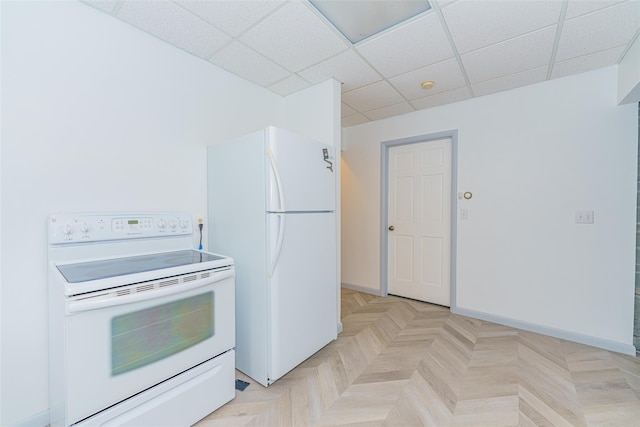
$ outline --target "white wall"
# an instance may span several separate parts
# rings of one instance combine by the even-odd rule
[[[452,130],[458,130],[458,191],[472,191],[473,199],[460,201],[458,206],[468,208],[469,220],[457,222],[457,297],[451,305],[458,312],[561,336],[625,352],[632,352],[636,213],[636,170],[638,134],[636,105],[617,106],[616,78],[617,66],[349,128],[343,130],[342,255],[343,283],[380,293],[380,141]],[[596,223],[588,225],[574,223],[574,209],[594,209]]]
[[[85,5],[74,2],[2,2],[2,66],[1,217],[2,361],[0,426],[22,423],[44,426],[48,420],[46,228],[48,215],[54,211],[153,210],[182,210],[198,215],[206,215],[206,145],[270,125],[282,125],[282,98],[234,76]]]
[[[2,416],[3,388],[1,382],[3,375],[3,347],[2,338],[3,324],[2,293],[1,279],[2,277],[2,259],[2,244],[0,243],[0,424],[3,418]],[[2,182],[2,174],[0,169],[0,242],[3,241],[2,234],[2,191],[3,187]],[[2,122],[0,119],[0,168],[2,164]],[[0,82],[2,81],[2,60],[1,49],[0,52]],[[2,31],[0,31],[0,46],[3,46],[2,35]],[[2,8],[0,5],[0,23],[2,23]],[[0,117],[2,117],[2,102],[0,102]],[[2,85],[0,84],[0,92],[1,94]]]
[[[340,110],[341,100],[340,83],[333,79],[324,82],[288,96],[284,100],[284,128],[299,133],[318,141],[335,146],[339,151],[340,141]]]

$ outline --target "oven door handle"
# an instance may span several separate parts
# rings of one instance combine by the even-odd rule
[[[182,283],[164,288],[138,292],[131,294],[118,296],[114,291],[91,298],[85,298],[78,300],[71,300],[66,302],[66,310],[67,314],[71,314],[86,311],[150,300],[187,291],[208,285],[235,276],[235,269],[229,269],[217,272],[214,272],[207,278]]]

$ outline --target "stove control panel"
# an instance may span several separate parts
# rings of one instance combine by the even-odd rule
[[[170,213],[150,214],[54,214],[49,217],[49,244],[75,243],[129,239],[179,235],[191,235],[193,231],[191,215],[183,213],[169,212]]]

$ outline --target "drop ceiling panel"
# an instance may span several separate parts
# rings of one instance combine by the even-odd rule
[[[117,16],[121,19],[201,58],[205,58],[224,44],[232,39],[219,30],[209,25],[201,19],[172,3],[156,1],[127,1],[121,7]]]
[[[389,79],[390,83],[408,100],[417,99],[429,95],[447,91],[464,86],[466,83],[457,61],[455,58],[447,60]],[[434,87],[428,90],[424,90],[421,86],[421,81],[430,80],[436,81]]]
[[[425,109],[465,100],[471,98],[470,90],[466,87],[460,88],[417,99],[410,102],[417,109]]]
[[[360,44],[356,48],[369,63],[386,77],[391,77],[411,71],[453,57],[453,50],[441,25],[435,13],[427,12],[424,16],[414,20],[405,25],[391,30]]]
[[[177,0],[177,4],[197,15],[206,21],[232,36],[236,36],[240,34],[256,23],[285,2],[273,0],[267,1],[243,0],[244,1],[230,0],[203,1],[185,0]]]
[[[177,47],[223,68],[275,93],[285,96],[330,78],[343,82],[343,125],[348,126],[408,110],[429,108],[619,63],[640,32],[640,0],[430,0],[433,9],[355,45],[350,43],[306,0],[80,0],[86,4],[128,23]],[[420,82],[435,79],[435,88],[427,93],[420,88]]]
[[[118,2],[118,0],[80,0],[80,1],[104,12],[111,13],[114,9]]]
[[[383,79],[378,73],[359,56],[352,51],[349,50],[298,73],[312,84],[318,83],[333,77],[342,83],[342,91],[348,91]]]
[[[616,4],[621,3],[628,0],[569,0],[566,14],[565,19],[569,19],[604,8],[612,6]]]
[[[558,47],[556,58],[559,61],[616,47],[626,45],[637,32],[640,24],[640,1],[630,1],[619,4],[568,20],[564,24]]]
[[[361,114],[357,114],[343,118],[342,122],[342,126],[346,127],[353,126],[360,124],[365,123],[370,121],[370,119]]]
[[[235,74],[262,86],[268,86],[289,76],[289,72],[283,68],[239,42],[233,42],[210,58],[211,62]]]
[[[524,86],[541,82],[545,80],[547,72],[547,66],[525,71],[520,73],[512,74],[495,79],[485,81],[472,85],[475,96],[479,96],[508,90]]]
[[[465,53],[497,43],[558,23],[562,2],[555,1],[461,1],[444,8],[442,12],[455,44],[460,54]]]
[[[369,119],[374,120],[378,120],[399,115],[404,114],[415,111],[415,110],[408,102],[402,102],[397,104],[392,105],[378,109],[368,111],[364,113]]]
[[[350,116],[358,113],[357,112],[357,111],[353,109],[344,103],[341,103],[341,116],[344,117]]]
[[[554,64],[551,77],[554,78],[558,78],[616,64],[625,49],[624,47],[619,47],[602,51],[587,55],[585,55],[558,62]]]
[[[540,67],[548,64],[552,52],[556,31],[555,27],[548,27],[543,29],[478,50],[462,55],[461,58],[471,83],[476,83]]]
[[[367,86],[343,93],[342,100],[346,104],[360,112],[364,112],[395,104],[404,101],[403,97],[386,81],[382,81]]]
[[[281,81],[269,86],[270,90],[282,96],[286,96],[306,88],[311,85],[296,75],[290,75],[290,76]]]
[[[246,44],[287,69],[294,72],[300,71],[324,60],[348,48],[346,42],[342,39],[308,8],[312,6],[305,6],[299,1],[288,3],[244,34],[240,39]]]

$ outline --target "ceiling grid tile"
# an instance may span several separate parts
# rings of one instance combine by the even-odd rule
[[[212,56],[209,61],[237,75],[262,86],[268,86],[289,76],[291,73],[258,53],[238,42],[233,42]]]
[[[617,64],[640,33],[640,0],[538,0],[516,1],[494,0],[430,0],[432,9],[355,44],[349,42],[306,0],[80,0],[86,5],[130,24],[166,42],[279,95],[285,96],[331,78],[342,82],[342,125],[350,126],[419,109],[431,108]],[[426,80],[435,80],[432,90],[424,91],[420,83]]]
[[[414,20],[402,26],[356,45],[356,48],[365,59],[384,76],[388,78],[414,70],[453,57],[453,52],[442,27],[435,14],[428,11],[425,16]]]
[[[415,70],[405,74],[389,79],[389,82],[408,100],[414,100],[429,95],[447,91],[465,86],[466,83],[455,57],[447,60]],[[426,90],[422,88],[420,83],[426,80],[433,80],[435,83],[432,89]]]
[[[619,4],[577,17],[573,19],[569,19],[565,22],[558,49],[556,60],[560,61],[608,49],[626,45],[636,34],[640,25],[640,1],[635,0]]]
[[[310,86],[310,84],[298,76],[293,74],[288,77],[267,87],[272,91],[282,96],[287,96],[298,91],[306,88]]]
[[[576,57],[567,60],[556,62],[554,65],[551,78],[558,78],[580,73],[616,64],[625,50],[625,47],[618,47]]]
[[[247,0],[240,1],[234,0],[218,0],[214,1],[206,0],[176,0],[176,4],[198,16],[231,36],[235,37],[241,34],[272,12],[284,3],[284,1],[276,0],[265,1]]]
[[[415,111],[413,106],[407,102],[403,102],[391,105],[373,110],[369,110],[363,114],[372,120],[378,120],[399,115],[404,114]]]
[[[292,72],[297,72],[305,69],[349,48],[344,40],[340,38],[329,28],[312,12],[300,2],[296,1],[287,4],[246,32],[240,39],[244,43]]]
[[[540,67],[548,64],[552,50],[557,29],[553,26],[542,29],[477,50],[461,55],[462,61],[472,84]]]
[[[475,94],[479,96],[508,90],[545,81],[547,73],[547,66],[536,68],[517,73],[511,74],[494,79],[480,82],[472,85]]]
[[[356,110],[360,112],[364,112],[395,104],[405,100],[387,81],[381,81],[376,83],[347,92],[344,92],[342,98],[343,102]]]
[[[117,15],[118,18],[170,43],[199,57],[206,58],[209,54],[228,42],[231,38],[219,30],[172,3],[146,0],[124,2]]]
[[[382,80],[380,74],[350,49],[298,73],[313,84],[315,84],[330,78],[334,78],[342,83],[342,91],[348,91]]]
[[[441,10],[458,51],[462,54],[499,43],[558,23],[562,2],[556,1],[461,1]]]
[[[410,102],[417,110],[435,107],[472,98],[471,92],[467,86],[456,89],[428,96],[410,101]]]

